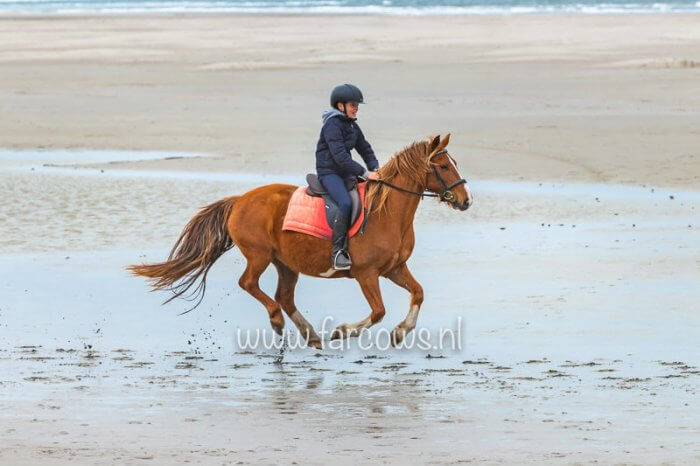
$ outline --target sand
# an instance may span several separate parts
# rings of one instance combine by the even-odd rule
[[[466,164],[468,177],[540,181],[544,179],[694,186],[698,185],[698,78],[700,74],[700,33],[695,15],[454,17],[409,18],[354,16],[349,17],[154,16],[0,17],[0,100],[3,114],[0,147],[17,149],[58,148],[165,150],[215,153],[224,159],[201,169],[285,173],[299,169],[313,170],[312,155],[329,89],[338,82],[354,81],[363,87],[368,103],[358,115],[368,137],[384,160],[400,147],[430,134],[452,132],[454,155]]]
[[[0,17],[0,193],[0,456],[1,464],[208,464],[435,463],[555,463],[692,464],[700,461],[700,383],[698,237],[700,117],[697,17],[668,15],[447,18],[155,16]],[[236,285],[244,260],[234,248],[212,270],[205,300],[197,311],[178,317],[188,303],[159,304],[168,295],[148,293],[144,282],[126,275],[125,264],[164,258],[183,225],[202,204],[270,182],[300,183],[313,166],[312,152],[327,88],[345,79],[362,85],[369,103],[361,109],[360,120],[382,162],[400,146],[429,134],[452,132],[451,149],[477,200],[469,212],[456,212],[428,200],[421,205],[416,218],[417,247],[409,264],[427,295],[417,326],[435,335],[441,328],[456,331],[459,348],[362,350],[355,340],[349,349],[245,350],[236,338],[240,331],[270,330],[265,311]],[[301,279],[296,301],[315,328],[365,317],[367,307],[355,282]],[[376,330],[391,329],[408,311],[407,294],[388,283],[381,283],[388,314]],[[328,31],[343,28],[342,48],[327,39]],[[263,289],[274,289],[274,273],[263,275]]]

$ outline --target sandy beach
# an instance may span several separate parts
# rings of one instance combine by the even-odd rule
[[[700,35],[695,15],[451,17],[420,18],[370,17],[155,16],[0,18],[0,100],[3,114],[0,147],[11,149],[64,148],[191,151],[213,153],[224,159],[210,165],[197,165],[197,169],[287,173],[302,168],[311,170],[321,111],[327,106],[327,91],[338,82],[355,80],[364,87],[368,103],[359,115],[381,159],[412,141],[436,133],[452,132],[454,156],[468,164],[468,177],[540,181],[544,179],[698,186],[698,90]],[[342,30],[336,42],[327,38],[330,30]]]
[[[696,15],[503,16],[469,17],[156,15],[0,16],[0,412],[0,464],[363,464],[372,461],[390,464],[694,464],[700,462],[700,345],[700,233],[700,31]],[[368,102],[360,111],[360,123],[383,164],[399,147],[432,134],[452,132],[451,150],[475,197],[475,205],[463,214],[426,200],[416,216],[416,248],[409,264],[427,295],[416,330],[456,332],[458,346],[421,349],[362,349],[356,340],[347,349],[247,349],[240,342],[242,332],[270,331],[265,310],[236,284],[245,262],[234,248],[211,269],[206,298],[196,311],[180,316],[188,302],[160,306],[167,293],[149,293],[145,283],[126,274],[125,265],[164,258],[184,225],[202,204],[270,182],[299,183],[314,169],[313,152],[329,88],[343,80],[361,84]],[[356,283],[302,278],[296,292],[300,310],[318,330],[328,316],[336,323],[364,318],[368,308]],[[388,315],[376,329],[391,329],[408,311],[408,295],[388,282],[381,284]],[[263,276],[262,289],[274,290],[276,276],[270,270]]]

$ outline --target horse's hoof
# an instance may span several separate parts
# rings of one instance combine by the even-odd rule
[[[279,324],[271,321],[271,326],[274,332],[281,336],[283,335],[284,323],[283,321],[282,324]]]
[[[333,340],[344,339],[346,331],[344,326],[340,326],[336,328],[335,328],[331,334],[330,336],[330,340]]]
[[[316,349],[321,350],[323,349],[323,345],[321,340],[319,339],[311,339],[313,340],[309,340],[307,343],[308,346]]]
[[[391,336],[391,343],[392,347],[395,347],[399,345],[404,340],[406,333],[405,329],[404,329],[400,327],[397,327],[392,331]]]

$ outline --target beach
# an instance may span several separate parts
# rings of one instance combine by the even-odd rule
[[[376,16],[160,14],[2,15],[0,23],[0,275],[0,464],[261,464],[382,463],[692,464],[700,461],[699,348],[700,210],[700,30],[697,15]],[[149,293],[145,282],[126,273],[127,264],[164,260],[183,226],[203,204],[268,183],[300,184],[314,168],[314,149],[330,88],[346,80],[362,86],[367,103],[360,108],[359,122],[382,164],[401,147],[434,134],[451,134],[450,150],[475,199],[473,208],[458,213],[432,200],[423,201],[416,216],[416,246],[409,265],[426,292],[417,330],[451,329],[459,344],[415,349],[362,349],[356,340],[347,349],[244,348],[239,334],[271,329],[264,309],[237,285],[245,260],[234,247],[210,271],[206,297],[197,310],[180,316],[191,304],[180,300],[161,307],[168,293]],[[296,292],[299,308],[318,331],[329,316],[335,324],[363,318],[369,310],[356,282],[302,277]],[[375,330],[392,328],[409,311],[407,294],[387,281],[381,283],[388,314]],[[262,289],[274,290],[276,277],[272,269],[263,275]]]
[[[455,157],[468,163],[468,177],[539,180],[546,179],[698,186],[698,167],[697,88],[700,34],[695,15],[452,17],[298,17],[129,15],[0,19],[0,89],[4,112],[0,146],[9,149],[92,149],[167,150],[215,153],[223,160],[201,168],[288,173],[302,164],[311,172],[321,112],[327,106],[328,90],[338,82],[359,80],[366,91],[368,103],[358,115],[379,155],[385,159],[404,145],[431,134],[452,132]],[[329,30],[342,30],[337,40],[326,40]]]

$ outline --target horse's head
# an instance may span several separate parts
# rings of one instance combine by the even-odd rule
[[[448,203],[454,208],[464,211],[472,205],[473,199],[469,191],[467,184],[458,171],[456,161],[451,157],[446,148],[449,142],[450,134],[448,134],[441,140],[439,135],[431,138],[428,144],[428,152],[427,156],[430,167],[427,174],[426,189],[439,195],[441,200]]]

